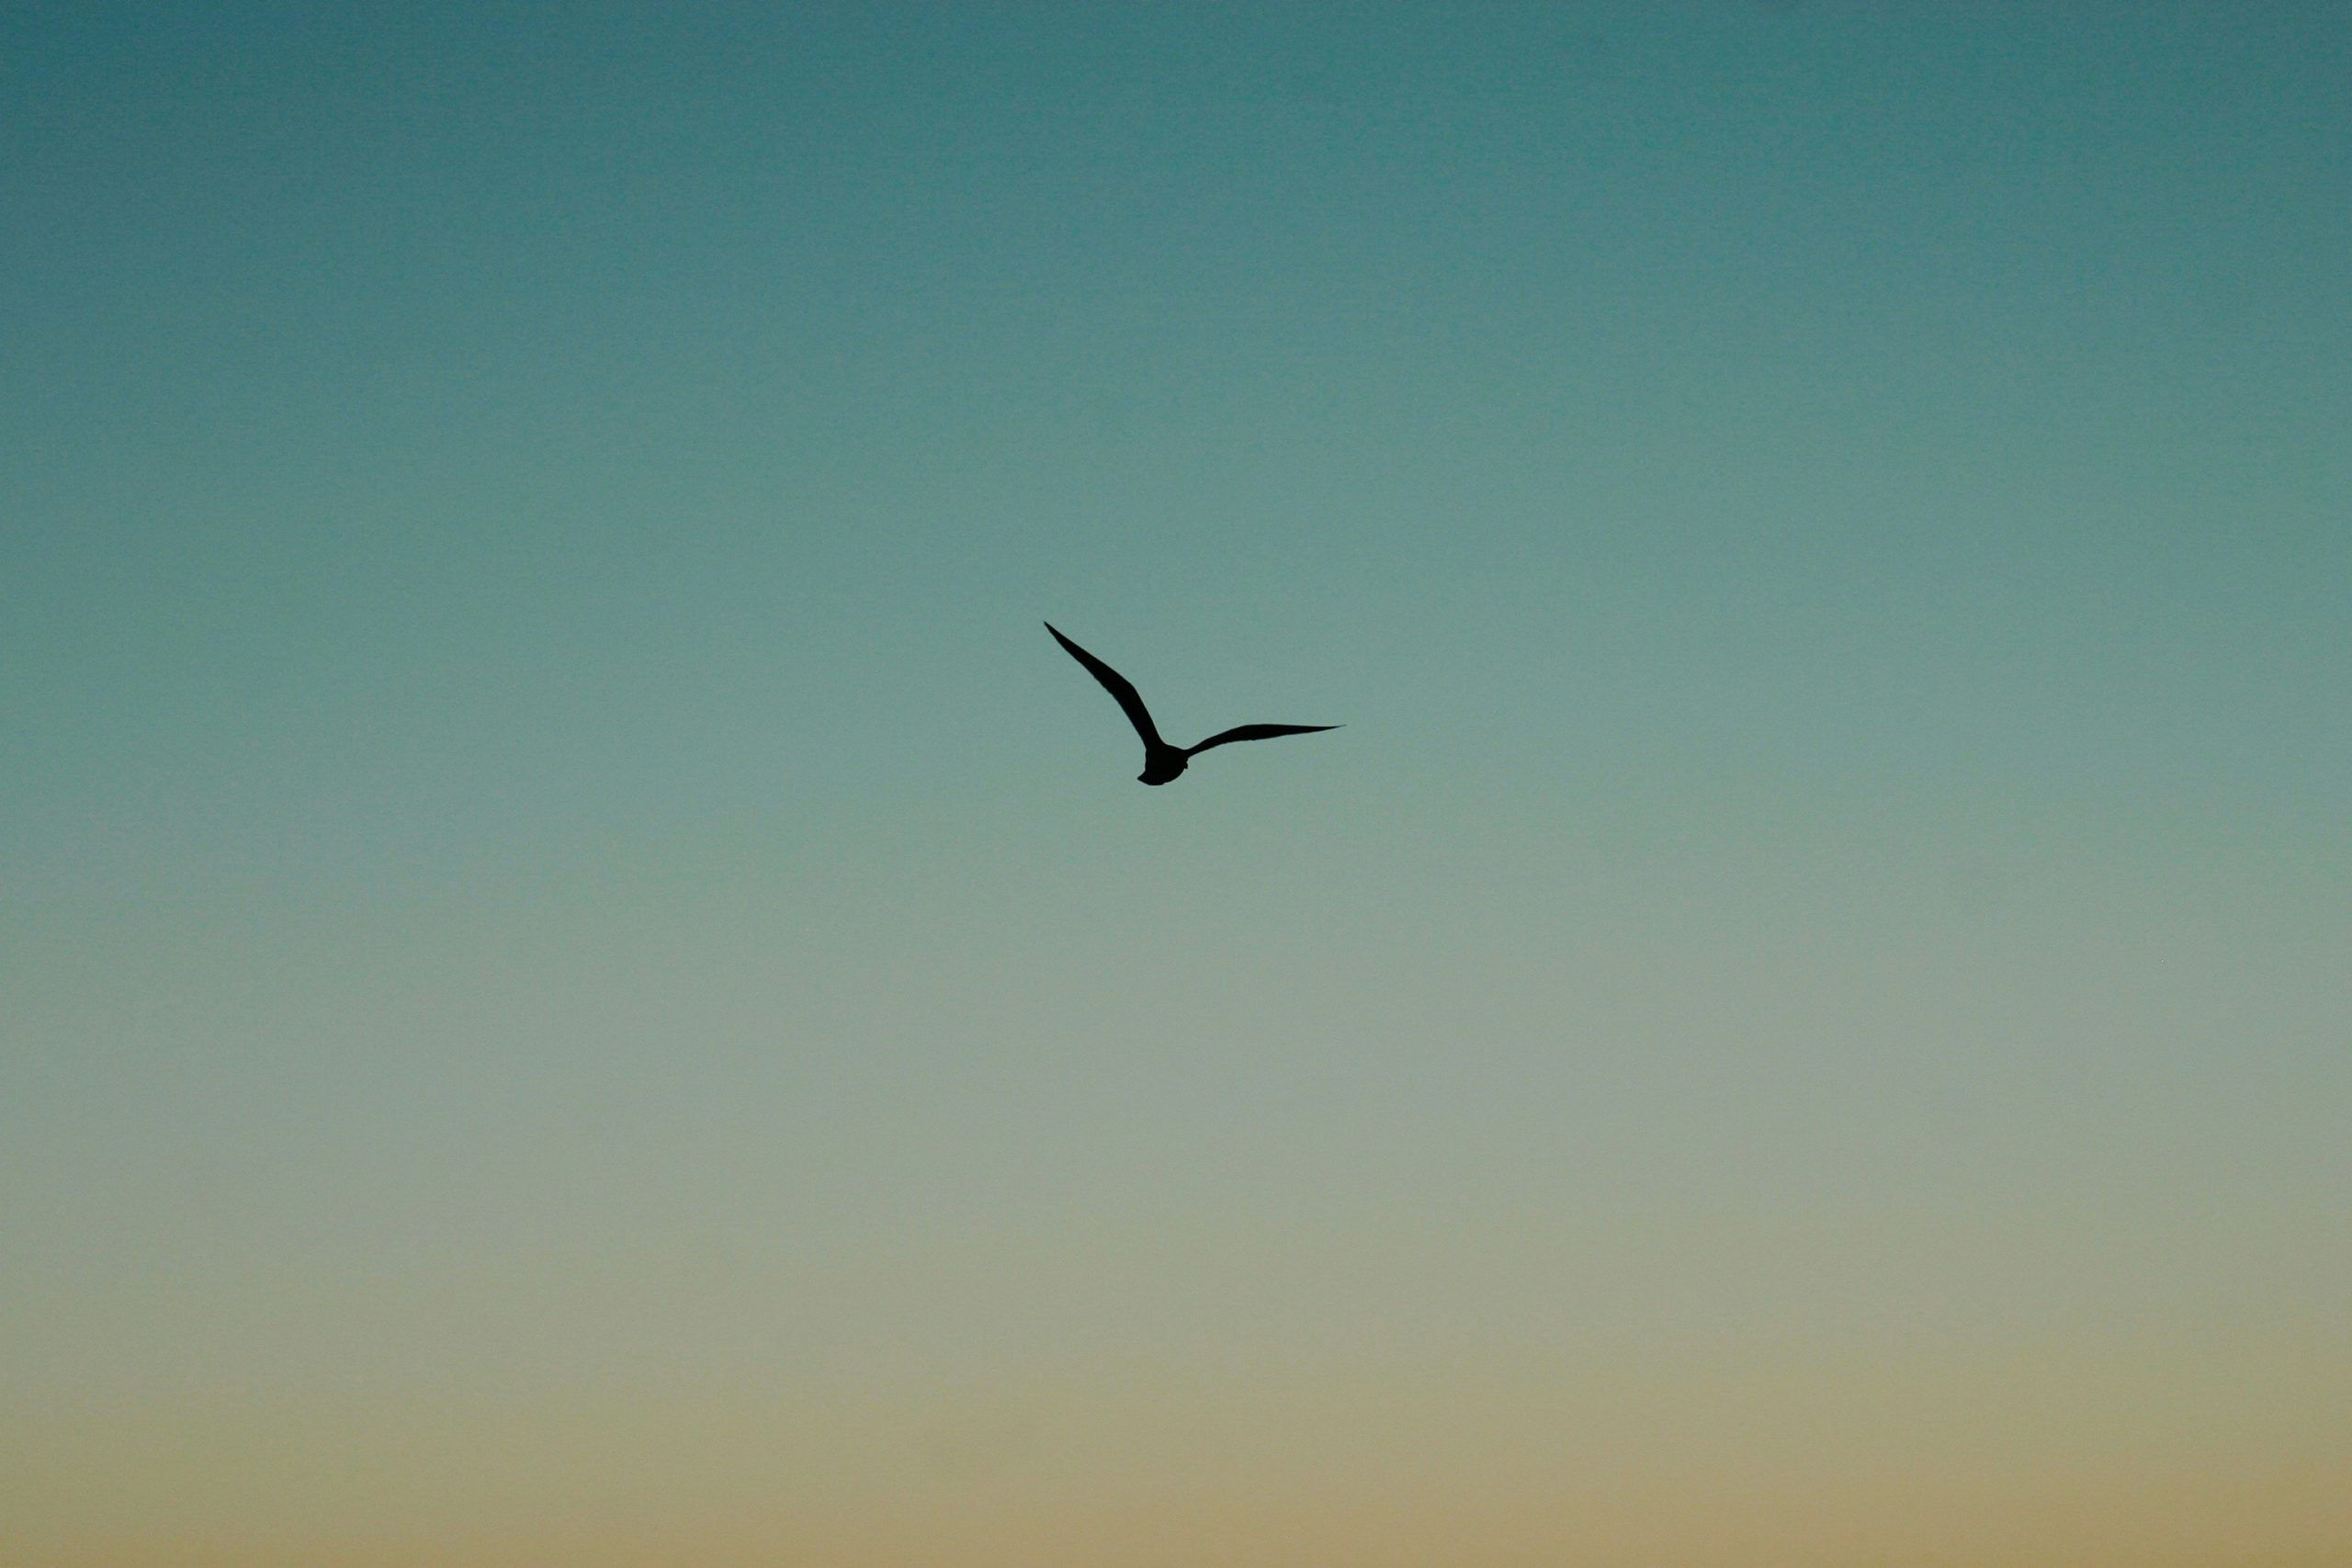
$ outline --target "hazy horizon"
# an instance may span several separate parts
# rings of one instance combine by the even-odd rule
[[[100,0],[0,22],[0,1558],[15,1568],[478,1568],[1962,1564],[1989,1568],[2308,1568],[2352,1559],[2352,13],[2337,4],[933,6],[112,5]],[[1261,719],[1346,728],[1212,753],[1159,789],[1120,711],[1042,628],[1046,619],[1136,682],[1171,738]]]

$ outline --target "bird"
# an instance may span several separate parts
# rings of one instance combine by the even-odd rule
[[[1075,643],[1046,622],[1046,626],[1061,647],[1094,677],[1116,701],[1139,735],[1145,748],[1145,765],[1137,782],[1153,786],[1168,784],[1184,773],[1190,757],[1227,743],[1329,730],[1342,727],[1270,724],[1244,725],[1217,733],[1189,748],[1179,748],[1163,739],[1134,685],[1101,660]]]

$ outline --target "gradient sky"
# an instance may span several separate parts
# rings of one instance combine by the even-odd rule
[[[2327,0],[1274,5],[80,4],[11,7],[0,48],[0,1558],[17,1567],[1331,1568],[1829,1565],[2317,1568],[2352,1556],[2352,7]],[[1261,718],[1348,728],[1216,754],[1157,791],[1115,707],[1046,637],[1045,617],[1135,677],[1173,736]]]

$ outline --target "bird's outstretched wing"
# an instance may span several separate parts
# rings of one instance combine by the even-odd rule
[[[1257,724],[1238,727],[1216,734],[1185,750],[1188,755],[1194,755],[1218,746],[1232,742],[1261,739],[1288,735],[1319,732],[1336,728],[1341,726],[1305,726],[1272,724]]]
[[[1114,696],[1148,747],[1165,746],[1136,689],[1115,671],[1061,634],[1048,623],[1044,623],[1057,642]]]

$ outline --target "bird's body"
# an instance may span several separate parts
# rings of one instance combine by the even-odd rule
[[[1154,786],[1166,784],[1184,773],[1190,758],[1212,748],[1231,742],[1323,731],[1340,727],[1261,724],[1242,726],[1218,733],[1187,749],[1175,746],[1163,739],[1135,687],[1116,671],[1046,623],[1046,627],[1058,643],[1114,696],[1136,729],[1145,747],[1145,766],[1137,781]]]
[[[1155,746],[1147,741],[1144,771],[1137,775],[1138,781],[1149,785],[1161,785],[1171,782],[1185,771],[1188,760],[1187,753],[1182,750],[1164,744]]]

